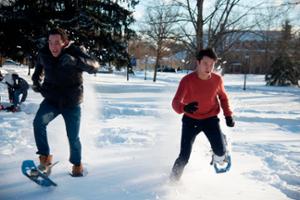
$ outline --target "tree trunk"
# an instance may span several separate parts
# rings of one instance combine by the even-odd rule
[[[204,0],[197,0],[197,8],[198,12],[197,17],[197,25],[196,36],[197,48],[197,52],[203,48],[203,6]]]
[[[161,57],[162,46],[162,42],[163,42],[161,38],[160,38],[158,42],[157,41],[157,45],[156,60],[154,70],[153,82],[156,82],[157,76],[157,69],[159,65]]]
[[[157,53],[155,65],[154,70],[153,82],[156,82],[157,76],[157,70],[159,65],[160,55],[160,50],[158,50]]]

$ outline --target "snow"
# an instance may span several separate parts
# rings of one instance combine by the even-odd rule
[[[158,80],[156,84],[149,80],[143,80],[143,72],[138,72],[127,82],[124,73],[110,74],[84,75],[85,83],[85,95],[82,107],[81,139],[83,148],[83,162],[88,171],[88,176],[81,178],[73,178],[68,175],[72,165],[68,162],[69,148],[62,117],[56,118],[48,127],[48,139],[55,161],[60,161],[53,170],[51,177],[59,187],[42,188],[29,180],[21,174],[21,164],[23,159],[33,159],[38,162],[32,127],[33,118],[43,97],[30,90],[27,100],[19,113],[0,112],[0,199],[64,199],[71,200],[92,199],[165,200],[201,200],[228,199],[232,200],[251,199],[261,200],[270,199],[275,200],[300,199],[300,88],[264,86],[263,76],[251,75],[247,76],[247,91],[242,91],[243,75],[224,75],[225,86],[229,94],[236,121],[236,127],[227,129],[222,114],[220,114],[222,128],[232,143],[232,170],[225,174],[216,174],[209,164],[211,158],[209,145],[203,133],[198,135],[190,161],[185,170],[182,179],[178,184],[170,183],[168,177],[172,166],[179,152],[181,117],[172,110],[171,103],[180,79],[186,74],[182,73],[158,73]],[[26,68],[19,67],[5,71],[16,71],[31,83]],[[7,102],[6,86],[0,84],[0,93],[3,103]]]

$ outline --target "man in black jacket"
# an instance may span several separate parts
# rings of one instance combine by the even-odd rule
[[[49,172],[49,167],[52,161],[52,155],[50,155],[50,151],[47,139],[47,133],[46,128],[49,123],[60,114],[61,114],[65,122],[70,148],[70,157],[69,161],[73,164],[72,173],[73,176],[83,176],[83,167],[81,161],[81,145],[79,135],[81,112],[80,103],[82,103],[83,97],[83,83],[82,72],[96,73],[99,67],[98,62],[93,59],[88,55],[69,41],[67,35],[63,29],[54,29],[49,32],[48,41],[48,46],[41,49],[38,55],[35,71],[32,77],[33,85],[32,87],[34,91],[41,93],[44,98],[37,112],[33,123],[35,139],[38,151],[40,162],[39,169],[47,173]]]

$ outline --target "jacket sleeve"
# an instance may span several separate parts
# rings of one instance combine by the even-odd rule
[[[219,86],[218,95],[220,102],[224,115],[225,116],[232,116],[233,112],[232,112],[230,107],[229,102],[228,96],[225,89],[224,84],[222,77],[219,78],[221,78],[220,81]]]
[[[78,59],[77,67],[78,67],[83,71],[90,73],[90,74],[95,73],[98,71],[100,65],[99,65],[98,61],[95,60],[97,59],[94,59],[89,55],[81,50],[81,49],[77,47],[75,51],[76,56]]]
[[[176,93],[174,97],[172,102],[172,106],[175,112],[178,112],[176,113],[180,114],[184,112],[183,107],[184,109],[185,104],[182,102],[187,92],[186,84],[184,79],[181,80]]]
[[[39,54],[37,57],[36,67],[35,65],[35,70],[32,76],[32,80],[34,85],[40,85],[43,79],[43,71],[44,71],[43,67],[41,63],[41,57]]]

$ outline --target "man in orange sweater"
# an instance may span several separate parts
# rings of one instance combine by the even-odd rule
[[[171,180],[179,180],[183,172],[185,166],[188,162],[191,152],[193,143],[197,135],[202,131],[203,131],[209,141],[214,154],[215,159],[221,161],[226,159],[225,155],[226,151],[226,148],[224,136],[220,128],[218,114],[220,111],[220,107],[222,108],[226,121],[227,126],[232,127],[234,126],[234,121],[232,117],[232,112],[229,105],[229,101],[223,83],[222,77],[212,72],[217,59],[216,53],[211,49],[203,49],[198,52],[197,57],[197,67],[195,71],[185,76],[181,81],[175,96],[172,102],[173,109],[179,114],[184,113],[182,120],[182,132],[180,153],[174,164],[171,176]]]

